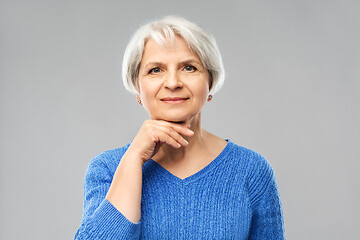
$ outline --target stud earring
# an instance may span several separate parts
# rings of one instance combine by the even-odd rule
[[[137,100],[138,104],[142,105],[141,104],[141,100],[139,100],[141,99]]]
[[[207,100],[210,101],[211,101],[213,96],[211,95],[209,95]]]

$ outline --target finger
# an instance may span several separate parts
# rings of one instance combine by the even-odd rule
[[[173,123],[161,120],[157,123],[163,126],[170,127],[182,135],[188,136],[192,136],[194,133],[188,126],[190,125],[186,124],[183,124]]]
[[[159,141],[163,143],[167,144],[173,147],[178,149],[178,148],[182,147],[180,146],[182,145],[173,138],[167,134],[163,132],[159,132],[159,135],[156,137],[158,138],[157,141]]]
[[[175,130],[171,127],[163,126],[158,126],[158,129],[163,132],[163,133],[168,135],[168,136],[172,138],[182,146],[187,146],[188,144],[188,143],[185,138],[181,135]]]

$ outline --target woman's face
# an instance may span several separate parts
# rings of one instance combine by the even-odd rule
[[[151,39],[148,40],[145,45],[139,72],[139,85],[140,95],[136,97],[141,100],[151,119],[171,121],[172,122],[188,122],[200,113],[208,97],[209,91],[209,74],[206,68],[202,64],[197,54],[191,51],[185,41],[181,37],[176,37],[175,45],[170,43],[161,47],[158,43]]]

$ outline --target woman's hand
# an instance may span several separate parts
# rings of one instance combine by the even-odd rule
[[[179,148],[183,146],[187,146],[188,143],[183,136],[191,136],[195,133],[188,128],[191,126],[185,124],[173,123],[161,120],[146,120],[143,124],[138,133],[132,142],[128,150],[136,154],[144,163],[151,159],[157,152],[162,144],[167,144],[175,148]]]

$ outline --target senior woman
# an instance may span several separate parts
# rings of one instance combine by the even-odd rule
[[[203,129],[201,125],[201,112],[207,101],[211,101],[213,94],[222,86],[224,79],[224,72],[221,57],[214,39],[196,25],[182,18],[174,17],[167,17],[161,20],[149,23],[140,28],[135,34],[128,45],[123,58],[123,80],[126,88],[135,94],[139,104],[143,106],[149,115],[131,143],[123,147],[105,152],[97,156],[90,162],[86,174],[84,188],[84,207],[81,225],[76,234],[75,239],[266,239],[285,239],[281,204],[273,171],[270,165],[260,154],[214,135]]]

